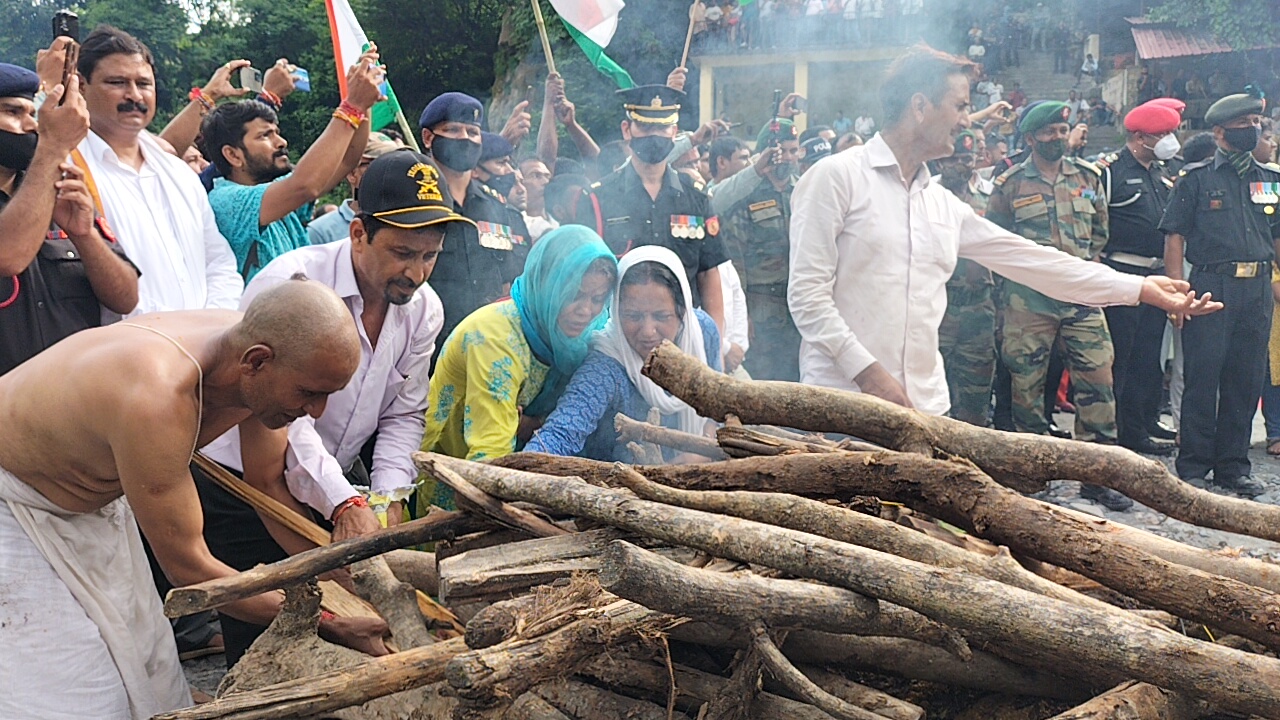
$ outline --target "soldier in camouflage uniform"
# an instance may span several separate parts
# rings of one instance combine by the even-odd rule
[[[787,302],[790,242],[791,196],[795,181],[799,148],[796,132],[790,121],[782,120],[764,125],[756,146],[763,151],[776,144],[775,161],[761,177],[753,166],[741,170],[735,180],[748,180],[731,188],[724,182],[712,191],[712,207],[721,220],[721,237],[742,281],[752,330],[752,343],[744,364],[753,379],[799,381],[799,351],[801,339],[792,319]]]
[[[1013,415],[1016,430],[1044,434],[1049,430],[1044,414],[1044,386],[1049,356],[1056,343],[1061,343],[1075,390],[1076,419],[1074,436],[1080,440],[1112,443],[1116,441],[1115,405],[1111,369],[1114,353],[1104,315],[1100,309],[1056,301],[1023,285],[1005,280],[997,303],[1003,332],[1002,357],[1012,376]],[[1024,115],[1019,127],[1033,149],[1031,156],[996,179],[986,218],[1027,238],[1087,260],[1096,258],[1108,240],[1107,206],[1097,167],[1077,158],[1064,158],[1069,127],[1069,109],[1063,102],[1045,102]]]
[[[951,417],[982,427],[989,425],[992,384],[996,362],[996,313],[993,295],[994,282],[990,271],[972,260],[959,259],[954,272],[947,284],[947,309],[939,328],[939,343],[951,399]],[[976,137],[973,132],[965,130],[956,138],[954,155],[936,161],[940,183],[971,206],[979,216],[984,216],[993,184],[975,173]]]

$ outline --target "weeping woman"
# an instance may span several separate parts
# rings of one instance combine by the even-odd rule
[[[685,353],[721,372],[720,335],[710,316],[692,306],[690,291],[680,259],[668,249],[657,246],[643,246],[626,253],[619,264],[619,280],[607,326],[593,338],[592,349],[574,375],[555,408],[524,450],[561,455],[576,455],[600,460],[632,462],[631,456],[614,428],[614,418],[619,411],[636,420],[646,420],[651,407],[660,410],[664,426],[699,435],[714,435],[715,425],[640,373],[646,358],[664,339],[673,342]],[[666,458],[673,462],[703,459],[696,456],[685,455]]]
[[[558,396],[588,354],[590,338],[605,325],[604,311],[617,281],[617,260],[598,235],[584,226],[570,225],[555,230],[542,237],[527,257],[524,272],[512,285],[511,298],[486,305],[465,318],[447,338],[431,379],[423,449],[472,460],[500,457],[517,451],[524,428],[535,424],[555,407]],[[427,480],[419,489],[419,509],[432,504],[452,510],[453,498],[450,490]]]

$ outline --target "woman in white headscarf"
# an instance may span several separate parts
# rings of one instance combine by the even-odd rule
[[[647,356],[664,340],[674,342],[682,351],[721,372],[720,336],[710,316],[692,306],[690,290],[681,261],[671,250],[658,246],[642,246],[627,253],[620,259],[618,288],[613,296],[609,322],[593,339],[592,350],[572,378],[552,413],[526,446],[526,451],[579,456],[608,461],[631,461],[630,453],[618,439],[613,420],[618,412],[638,420],[645,420],[651,408],[659,409],[664,426],[699,435],[713,435],[715,425],[640,373]]]

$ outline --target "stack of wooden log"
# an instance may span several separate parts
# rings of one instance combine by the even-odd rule
[[[714,442],[619,417],[619,427],[644,458],[657,444],[709,457],[703,465],[621,465],[521,453],[484,465],[427,453],[415,456],[421,470],[456,490],[460,508],[171,594],[165,609],[176,616],[275,588],[286,588],[287,609],[224,682],[216,701],[163,718],[519,718],[564,720],[606,718],[748,718],[1177,720],[1280,716],[1280,566],[1230,551],[1206,551],[1032,498],[1050,480],[1077,480],[1110,487],[1183,522],[1280,541],[1280,508],[1208,493],[1178,481],[1162,464],[1117,448],[986,430],[906,410],[871,397],[787,383],[744,382],[714,373],[666,343],[650,357],[645,374],[705,415],[726,423]],[[438,623],[431,635],[411,592],[377,592],[368,598],[388,620],[400,652],[373,660],[315,637],[320,602],[312,577],[399,548],[437,540],[436,578],[417,581],[466,623],[461,636]]]

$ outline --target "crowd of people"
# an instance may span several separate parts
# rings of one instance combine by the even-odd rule
[[[601,144],[579,125],[562,77],[549,76],[537,133],[522,105],[493,133],[480,100],[456,91],[430,100],[411,139],[369,127],[384,71],[375,45],[348,72],[341,104],[295,165],[276,122],[295,86],[286,59],[269,69],[255,98],[228,80],[246,61],[225,63],[160,133],[153,133],[157,67],[144,43],[117,29],[100,25],[79,44],[58,38],[30,69],[0,65],[0,414],[0,580],[9,594],[0,616],[0,674],[13,681],[0,702],[0,716],[51,717],[86,708],[97,718],[141,718],[191,703],[174,642],[215,643],[206,618],[170,628],[151,585],[198,583],[294,555],[311,544],[258,513],[191,460],[195,450],[343,540],[455,503],[449,490],[418,477],[409,456],[419,448],[478,461],[526,450],[620,461],[633,459],[614,426],[616,413],[704,436],[717,425],[642,375],[646,356],[663,342],[740,379],[792,381],[862,392],[927,413],[1031,433],[1051,432],[1045,399],[1059,355],[1074,388],[1077,439],[1152,451],[1161,377],[1157,336],[1171,320],[1184,334],[1181,476],[1248,493],[1248,424],[1266,373],[1265,352],[1280,170],[1256,160],[1262,100],[1229,94],[1209,110],[1213,134],[1199,158],[1177,157],[1181,104],[1158,98],[1126,115],[1127,147],[1096,165],[1080,158],[1085,139],[1066,102],[970,105],[975,69],[970,61],[917,45],[890,67],[881,92],[880,130],[869,115],[800,130],[798,95],[783,100],[750,146],[719,120],[682,134],[678,126],[687,70],[619,93],[620,139]],[[279,611],[280,595],[271,592],[220,608],[220,645],[233,664]],[[321,635],[372,654],[385,653],[381,621],[322,616]],[[317,217],[314,203],[346,180],[353,196]],[[561,131],[576,145],[576,159],[560,156]],[[1112,505],[1122,501],[1097,488],[1085,491]]]

